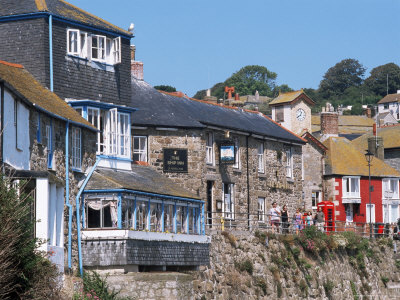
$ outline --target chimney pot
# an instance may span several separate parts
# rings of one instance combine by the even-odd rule
[[[235,101],[238,101],[239,99],[239,94],[237,93],[235,93]]]
[[[334,136],[338,136],[338,114],[339,113],[327,111],[329,112],[325,112],[321,113],[321,123],[320,121],[321,127],[321,131],[322,135]]]

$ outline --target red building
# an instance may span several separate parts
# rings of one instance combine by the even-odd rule
[[[340,137],[330,137],[323,143],[328,149],[326,154],[325,167],[325,191],[327,196],[327,200],[331,200],[335,205],[335,220],[348,223],[365,222],[370,222],[370,212],[372,222],[394,223],[399,216],[399,183],[400,173],[378,158],[374,157],[371,163],[371,185],[373,189],[371,192],[371,206],[369,202],[369,190],[368,165],[364,153],[359,152],[346,138]]]

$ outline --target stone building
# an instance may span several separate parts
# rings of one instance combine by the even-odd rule
[[[2,171],[15,181],[20,181],[24,191],[31,194],[35,201],[33,214],[36,220],[41,220],[35,224],[35,236],[44,242],[39,249],[48,252],[52,261],[57,264],[62,272],[64,269],[64,247],[68,249],[68,263],[71,264],[73,227],[72,226],[72,208],[71,201],[76,194],[79,181],[83,178],[84,173],[95,161],[95,145],[96,129],[61,99],[44,87],[28,72],[20,65],[0,61],[1,101],[1,119],[5,121],[1,123],[1,159]],[[64,239],[64,227],[67,233]],[[64,211],[64,202],[67,207]]]
[[[315,102],[306,95],[303,90],[292,92],[280,93],[278,97],[272,100],[269,105],[272,109],[272,116],[273,120],[279,123],[295,133],[301,135],[308,143],[302,147],[302,159],[303,171],[302,175],[303,185],[302,203],[301,207],[305,210],[309,211],[311,210],[316,211],[318,203],[324,200],[323,188],[324,160],[325,153],[327,149],[312,133],[311,117],[311,107]]]
[[[304,140],[263,115],[259,113],[188,98],[159,92],[143,81],[132,79],[132,99],[131,106],[138,108],[140,112],[132,121],[133,149],[133,160],[146,163],[206,201],[207,220],[208,224],[221,225],[221,216],[226,225],[247,225],[249,212],[252,225],[269,221],[266,214],[272,202],[277,201],[280,206],[287,204],[291,212],[302,203],[302,163],[301,159]],[[170,152],[176,153],[176,159],[171,158]]]

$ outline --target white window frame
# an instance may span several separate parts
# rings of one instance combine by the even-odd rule
[[[148,154],[147,145],[148,137],[146,136],[134,136],[133,139],[133,152],[134,158],[136,154],[137,155],[139,159],[138,161],[143,161],[147,162],[148,160]],[[138,142],[138,148],[135,148],[135,140],[139,141]],[[144,147],[143,148],[140,146],[144,145]],[[136,161],[135,157],[134,160]]]
[[[398,203],[394,203],[390,204],[388,203],[386,203],[382,205],[383,218],[383,222],[386,223],[396,223],[398,218],[399,218],[399,205]],[[393,213],[393,212],[395,212],[394,216]]]
[[[263,223],[265,222],[265,217],[266,213],[265,208],[265,198],[263,197],[258,197],[258,222]]]
[[[257,146],[257,150],[258,166],[258,173],[264,173],[265,171],[264,164],[264,144],[263,142],[259,142]]]
[[[223,214],[224,218],[230,220],[234,220],[235,218],[235,203],[234,188],[234,184],[232,183],[224,183],[223,181],[222,185],[223,205]],[[225,185],[229,186],[228,187],[228,192],[230,193],[226,193],[225,189]],[[229,194],[229,200],[228,197],[227,197]]]
[[[80,31],[79,34],[79,49],[78,47],[79,52],[79,56],[82,58],[87,59],[88,57],[88,34],[85,32]]]
[[[212,132],[206,132],[206,164],[210,165],[214,165],[214,133]]]
[[[286,177],[289,178],[293,178],[293,159],[292,150],[290,147],[287,151],[286,149],[286,167],[285,165],[286,171]]]
[[[72,162],[71,167],[74,169],[81,170],[82,159],[81,158],[82,142],[81,129],[78,127],[72,127],[72,132],[71,136],[72,140],[71,151],[71,156]]]
[[[312,208],[313,210],[317,210],[317,204],[322,201],[321,200],[322,191],[320,190],[313,190],[311,196],[311,201],[312,199],[311,205],[312,203]],[[314,207],[313,202],[315,198],[315,204],[316,204]],[[315,193],[315,197],[314,195]]]
[[[113,62],[114,64],[118,64],[121,63],[121,37],[116,37],[118,38],[114,38],[112,46],[112,54]]]
[[[372,208],[371,217],[372,221],[370,222],[375,223],[375,204],[366,204],[366,222],[369,223],[370,221],[370,214],[369,212],[371,206]]]
[[[67,53],[70,55],[79,56],[79,52],[80,46],[79,48],[80,40],[80,31],[76,29],[68,29],[67,32]],[[76,37],[72,38],[72,34],[76,35],[74,36]],[[76,49],[71,49],[74,48]]]
[[[384,200],[390,200],[394,199],[399,200],[399,179],[397,178],[385,178],[383,179],[382,180],[382,195]]]
[[[233,166],[233,168],[238,169],[240,169],[241,168],[240,163],[240,147],[239,138],[235,138],[237,139],[234,139],[235,149],[235,162]]]
[[[100,147],[100,137],[102,133],[99,131],[101,130],[100,125],[100,115],[101,113],[99,108],[89,107],[87,109],[87,119],[89,123],[90,123],[99,130],[97,133],[97,154],[101,154]]]
[[[342,197],[345,198],[353,198],[360,199],[360,177],[358,176],[344,176],[342,179]],[[357,189],[353,192],[351,192],[353,184],[356,184]],[[349,187],[350,191],[348,193],[347,188],[347,183],[349,180]]]
[[[130,115],[126,113],[123,113],[119,112],[118,115],[118,146],[118,154],[122,157],[129,158],[131,153],[130,148]]]
[[[351,223],[353,222],[354,212],[353,204],[352,203],[348,203],[345,205],[346,221],[347,223]]]
[[[91,59],[95,61],[104,62],[106,62],[106,36],[98,35],[92,35],[91,38]],[[93,51],[97,51],[97,56],[95,57],[93,53]],[[98,45],[95,45],[94,41],[96,41],[96,44]]]

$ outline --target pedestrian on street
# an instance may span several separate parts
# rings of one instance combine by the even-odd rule
[[[317,229],[323,232],[324,232],[324,228],[325,218],[324,212],[323,212],[321,207],[318,207],[318,210],[315,216],[315,218]]]

